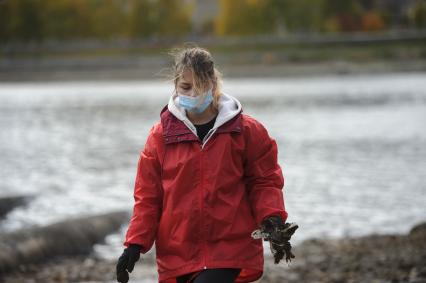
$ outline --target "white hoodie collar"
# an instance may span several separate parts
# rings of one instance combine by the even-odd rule
[[[241,112],[242,106],[240,102],[234,97],[222,91],[222,94],[219,99],[218,104],[218,114],[215,123],[213,127],[205,137],[203,145],[207,142],[208,138],[216,129],[230,120],[234,117]],[[180,120],[196,135],[197,135],[195,126],[193,124],[187,117],[185,109],[179,105],[179,97],[175,91],[170,98],[168,104],[168,110],[176,117]]]

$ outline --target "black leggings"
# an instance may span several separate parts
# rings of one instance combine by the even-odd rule
[[[228,268],[216,268],[214,269],[206,269],[201,271],[195,278],[191,283],[234,283],[234,281],[238,276],[241,270],[242,269]],[[182,275],[176,278],[177,283],[187,283],[187,279],[188,281],[194,273],[187,273],[189,274]]]

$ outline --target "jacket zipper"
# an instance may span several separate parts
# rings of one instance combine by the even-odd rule
[[[202,148],[201,149],[200,155],[201,153],[200,160],[200,165],[201,171],[200,169],[201,175],[200,173],[201,183],[201,190],[200,194],[201,198],[200,202],[201,206],[201,214],[200,212],[201,218],[201,222],[202,248],[203,259],[204,269],[207,269],[206,263],[206,259],[205,238],[205,226],[203,221],[202,220],[204,219],[203,214],[203,197],[204,185],[203,187],[204,179],[204,168],[203,164],[204,154]]]
[[[204,168],[203,164],[204,154],[204,147],[213,135],[217,129],[217,128],[212,129],[207,134],[207,138],[204,143],[202,141],[200,142],[201,146],[200,150],[201,156],[200,160],[201,164],[200,166],[201,170],[201,194],[200,192],[201,198],[201,202],[200,200],[201,206],[201,214],[202,216],[203,208],[203,194],[204,188],[203,184],[204,180]],[[203,269],[207,269],[206,262],[206,258],[207,250],[205,247],[205,238],[206,232],[205,234],[206,228],[205,230],[206,225],[202,224],[202,238],[203,244],[202,242],[203,258],[204,265]]]
[[[216,132],[217,128],[213,129],[212,131],[212,129],[208,132],[206,136],[207,136],[207,138],[204,143],[201,140],[201,149],[204,149],[204,147],[209,140],[213,135]]]

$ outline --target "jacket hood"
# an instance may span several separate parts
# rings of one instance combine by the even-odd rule
[[[219,99],[218,104],[218,114],[215,123],[213,127],[210,131],[205,137],[205,142],[208,138],[210,132],[211,134],[218,128],[239,114],[242,110],[242,106],[239,100],[232,96],[222,91],[222,94]],[[192,122],[187,117],[185,109],[179,105],[179,97],[175,91],[170,98],[167,107],[170,112],[177,118],[183,122],[197,137],[196,129]]]

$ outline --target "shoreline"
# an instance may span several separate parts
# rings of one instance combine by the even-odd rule
[[[223,73],[224,77],[253,77],[312,76],[320,74],[356,74],[361,73],[426,71],[426,30],[405,30],[373,33],[325,34],[287,34],[282,36],[267,34],[258,36],[185,38],[127,39],[98,40],[94,39],[80,40],[48,40],[44,42],[21,43],[15,42],[0,44],[0,81],[44,81],[101,80],[121,79],[125,80],[158,79],[163,78],[170,72],[175,59],[169,53],[172,47],[177,47],[184,43],[194,43],[209,50],[214,58],[215,66]]]
[[[15,82],[48,82],[71,81],[84,81],[139,80],[167,80],[170,70],[163,61],[151,61],[149,65],[141,58],[130,58],[108,58],[104,60],[80,60],[76,61],[70,60],[31,60],[3,62],[0,65],[0,83]],[[218,66],[224,78],[250,78],[311,77],[321,75],[348,75],[405,72],[426,72],[426,59],[399,60],[377,60],[353,62],[355,61],[335,60],[308,62],[287,62],[267,63],[225,64]]]
[[[260,283],[297,282],[409,282],[417,283],[426,282],[426,268],[423,263],[426,258],[426,222],[422,222],[412,228],[408,234],[400,235],[389,234],[383,235],[374,234],[367,236],[336,239],[309,239],[294,247],[293,251],[296,256],[289,267],[283,260],[276,266],[270,254],[265,255],[265,265],[263,277],[256,282]],[[3,278],[5,282],[15,283],[21,282],[115,282],[115,260],[103,260],[90,255],[66,258],[56,258],[44,263],[34,264],[7,275]],[[133,282],[157,282],[157,268],[153,254],[150,255],[142,255],[130,277]]]

